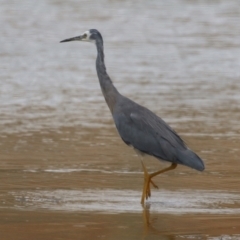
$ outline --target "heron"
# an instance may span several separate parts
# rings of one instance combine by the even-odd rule
[[[205,169],[204,163],[202,159],[188,147],[181,137],[162,119],[146,107],[140,105],[119,93],[107,72],[104,60],[104,47],[102,35],[97,29],[91,29],[78,36],[62,40],[61,42],[79,41],[86,42],[91,42],[95,44],[97,49],[96,69],[102,93],[111,112],[117,130],[124,143],[134,148],[139,153],[143,155],[149,155],[154,157],[159,160],[167,161],[172,164],[170,166],[152,173],[149,173],[141,157],[141,162],[144,174],[144,181],[141,200],[142,205],[151,195],[150,184],[157,189],[157,185],[153,182],[152,178],[158,175],[176,168],[178,164],[184,165],[196,170],[201,171]]]

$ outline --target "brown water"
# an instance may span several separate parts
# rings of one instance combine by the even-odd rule
[[[161,3],[157,1],[132,3],[128,1],[99,1],[95,3],[88,1],[20,1],[8,1],[2,0],[0,18],[3,22],[0,41],[1,72],[0,105],[1,116],[0,121],[0,239],[191,239],[240,239],[240,167],[239,163],[240,145],[240,6],[238,1],[172,1]],[[90,28],[98,28],[104,37],[107,69],[121,93],[148,107],[166,120],[205,161],[206,169],[203,174],[182,166],[155,179],[159,189],[152,189],[152,195],[143,209],[140,204],[143,176],[139,158],[131,148],[126,147],[117,134],[109,112],[101,94],[95,71],[95,46],[85,43],[58,44],[60,40],[80,34]],[[150,172],[162,168],[167,164],[145,156],[145,162]]]

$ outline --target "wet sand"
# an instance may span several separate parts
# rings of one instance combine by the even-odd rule
[[[143,181],[143,176],[139,158],[132,149],[124,145],[121,141],[112,125],[107,129],[95,129],[79,127],[73,128],[63,128],[56,131],[46,131],[39,133],[6,134],[1,137],[1,172],[0,181],[1,197],[0,208],[1,214],[0,231],[3,239],[88,239],[185,239],[225,239],[238,239],[240,227],[240,207],[238,149],[240,142],[238,137],[228,137],[184,136],[184,138],[197,153],[205,160],[206,170],[202,173],[180,165],[176,170],[156,177],[155,182],[160,188],[152,190],[152,196],[147,202],[145,208],[141,207],[140,200]],[[145,161],[150,171],[163,167],[167,164],[146,156]]]

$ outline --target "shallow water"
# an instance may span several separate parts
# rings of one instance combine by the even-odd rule
[[[240,194],[239,190],[240,118],[240,23],[240,7],[238,1],[170,1],[161,3],[157,1],[132,3],[128,1],[100,1],[94,3],[87,1],[52,1],[48,0],[36,2],[25,0],[21,2],[2,0],[0,18],[3,23],[0,44],[1,70],[0,107],[1,114],[0,121],[0,233],[1,239],[176,239],[240,239]],[[60,40],[78,35],[91,27],[99,29],[104,37],[107,69],[115,84],[121,93],[148,107],[168,122],[205,161],[206,169],[203,174],[179,165],[176,170],[157,177],[155,181],[160,189],[152,189],[152,195],[143,209],[140,203],[143,175],[139,158],[132,149],[125,146],[119,137],[101,93],[96,74],[95,65],[96,50],[93,45],[85,43],[71,43],[59,44]],[[144,160],[150,172],[165,167],[167,164],[146,156]]]
[[[106,212],[116,213],[127,212],[138,213],[144,211],[141,205],[135,203],[139,201],[139,191],[127,190],[115,190],[111,189],[101,190],[97,189],[93,191],[92,189],[78,191],[74,190],[37,191],[10,192],[16,201],[15,207],[22,209],[44,209],[68,211],[81,212],[81,211],[105,213]],[[170,214],[205,213],[214,214],[240,214],[240,194],[236,193],[213,191],[190,190],[172,191],[165,191],[161,190],[154,194],[149,203],[145,206],[155,213]]]

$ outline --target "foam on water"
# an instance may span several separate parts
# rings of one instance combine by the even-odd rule
[[[33,191],[11,192],[15,199],[15,208],[34,209],[46,209],[56,211],[83,211],[112,213],[129,212],[142,212],[142,207],[140,203],[140,192],[131,190],[117,190],[109,189],[105,190],[95,189],[93,190],[66,190],[44,191]],[[205,213],[212,214],[240,214],[240,193],[231,193],[216,191],[197,191],[191,190],[172,191],[162,190],[153,193],[155,194],[146,202],[146,206],[151,209],[151,212],[155,212],[171,214]]]

